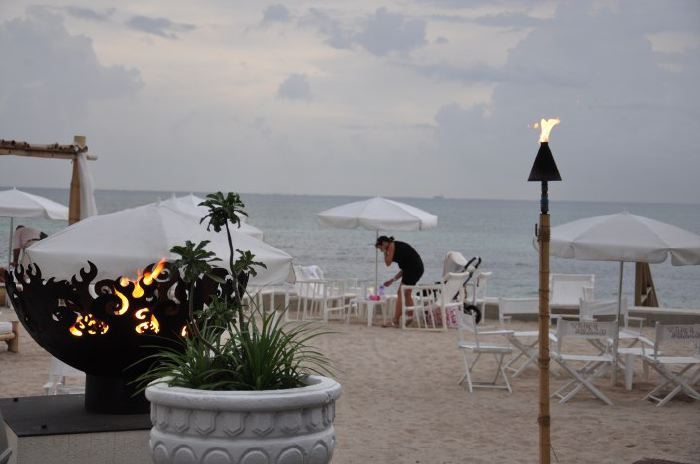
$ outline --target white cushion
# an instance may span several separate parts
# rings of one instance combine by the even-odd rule
[[[12,326],[11,322],[0,322],[0,334],[5,333],[11,333],[12,331]]]

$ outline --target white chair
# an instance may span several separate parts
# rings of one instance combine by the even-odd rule
[[[512,377],[514,378],[521,374],[528,365],[532,363],[536,366],[538,357],[538,353],[537,349],[538,345],[539,330],[531,331],[514,331],[507,336],[511,344],[518,350],[518,354],[509,361],[505,367],[505,369],[512,372]],[[499,320],[503,328],[506,328],[506,322],[514,315],[539,315],[539,298],[499,298]]]
[[[315,280],[297,281],[299,296],[299,308],[302,320],[319,320],[328,321],[331,313],[340,313],[343,318],[347,320],[350,301],[345,290],[345,282],[341,279],[326,279],[322,280]]]
[[[620,308],[621,323],[619,327],[617,354],[618,365],[624,369],[625,386],[627,390],[632,390],[635,360],[644,353],[645,346],[652,347],[654,343],[641,333],[644,318],[629,316],[629,310],[626,297],[621,297]],[[613,318],[617,316],[618,308],[618,299],[594,300],[580,299],[579,319],[583,321],[592,321],[601,318]],[[648,378],[648,367],[643,363],[644,376]],[[637,328],[630,328],[631,321],[640,323]],[[620,345],[621,341],[627,345]]]
[[[17,353],[19,350],[19,321],[11,321],[9,322],[0,322],[0,341],[3,341],[7,343],[9,353],[10,352]]]
[[[476,325],[474,314],[468,314],[458,311],[457,316],[459,340],[458,347],[463,355],[465,372],[459,382],[460,385],[465,383],[470,393],[476,388],[484,388],[507,389],[510,394],[512,391],[504,364],[504,357],[512,353],[512,349],[505,338],[513,332],[505,329],[490,329]],[[482,354],[493,355],[497,363],[495,377],[490,381],[472,381],[472,372]],[[488,336],[489,342],[485,343],[483,338]],[[500,376],[502,383],[497,383]],[[499,341],[494,342],[494,338]]]
[[[53,356],[51,362],[48,381],[43,387],[46,395],[69,394],[80,394],[84,393],[85,373],[68,365]],[[79,379],[78,385],[67,385],[67,378]]]
[[[657,402],[657,406],[662,406],[682,391],[692,398],[700,400],[700,393],[692,387],[700,380],[700,324],[670,325],[661,324],[657,322],[653,350],[644,354],[643,360],[661,376],[661,383],[646,395],[645,399],[650,399]],[[673,355],[665,355],[660,352],[662,346],[668,346],[670,350],[677,352],[684,347],[693,347],[693,352]],[[660,395],[669,386],[675,387],[664,396]],[[673,366],[677,366],[677,370],[672,370]]]
[[[438,304],[443,286],[439,284],[430,285],[424,284],[412,286],[406,285],[402,286],[403,297],[401,303],[401,316],[400,325],[401,329],[446,330],[446,324],[445,315],[441,313],[442,328],[437,327],[436,320],[439,319],[432,314],[436,307],[442,309]],[[413,302],[412,306],[408,304],[405,297],[407,292],[410,292]],[[406,324],[409,319],[413,321],[410,327]]]
[[[573,379],[554,392],[551,396],[560,398],[560,403],[565,403],[584,387],[608,405],[612,405],[612,401],[592,383],[594,379],[601,376],[607,371],[606,367],[611,367],[615,361],[612,351],[612,340],[618,325],[614,322],[572,321],[558,318],[557,325],[555,349],[551,352],[551,356]],[[568,339],[584,339],[590,341],[597,341],[596,346],[603,346],[605,351],[594,353],[584,353],[580,351],[564,351],[564,341]],[[584,363],[583,367],[574,367],[572,363]]]
[[[549,291],[550,289],[549,299],[550,313],[558,313],[558,310],[565,310],[569,311],[573,310],[578,311],[581,298],[589,299],[593,297],[595,278],[595,274],[566,274],[554,273],[550,274]]]
[[[401,328],[406,329],[406,321],[412,313],[415,324],[412,328],[432,330],[448,330],[448,317],[454,317],[454,313],[462,311],[464,300],[464,284],[470,275],[470,271],[459,273],[448,273],[443,283],[429,285],[403,286],[404,292],[410,291],[414,302],[412,306],[407,304],[404,297],[402,301],[402,309]]]

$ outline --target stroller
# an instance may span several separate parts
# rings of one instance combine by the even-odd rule
[[[466,287],[478,269],[482,261],[481,257],[475,256],[468,260],[459,252],[455,251],[451,251],[446,254],[443,266],[443,275],[442,282],[446,282],[449,273],[460,273],[469,272],[461,287]],[[481,312],[477,306],[464,302],[463,307],[464,313],[474,315],[475,321],[478,325],[482,318]],[[451,296],[451,300],[457,299],[458,294]]]

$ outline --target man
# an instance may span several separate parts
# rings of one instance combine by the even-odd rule
[[[47,235],[39,230],[30,227],[26,227],[22,225],[18,225],[13,235],[12,244],[12,257],[11,266],[16,267],[19,261],[20,253],[35,242],[47,237]]]

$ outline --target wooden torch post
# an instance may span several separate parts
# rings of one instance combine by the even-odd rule
[[[72,174],[70,186],[69,207],[69,225],[79,221],[81,217],[81,200],[80,167],[78,161],[78,153],[73,158]],[[74,144],[83,149],[86,145],[86,136],[76,136],[74,138]]]
[[[539,220],[538,240],[539,246],[539,376],[539,411],[538,422],[539,426],[540,464],[550,464],[550,451],[551,447],[550,428],[549,363],[550,362],[549,351],[549,255],[550,229],[550,217],[548,213],[547,181],[542,181],[541,212]]]

